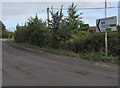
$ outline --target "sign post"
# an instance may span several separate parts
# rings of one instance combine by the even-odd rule
[[[117,31],[117,17],[115,16],[111,17],[107,17],[106,14],[107,3],[106,0],[105,1],[105,18],[99,19],[96,20],[96,32],[105,32],[105,52],[107,56],[108,54],[108,45],[107,42],[108,44],[107,39],[107,33],[111,31]]]
[[[111,17],[107,17],[99,19],[96,20],[96,32],[105,32],[105,50],[106,56],[108,54],[108,50],[107,46],[108,48],[107,39],[107,33],[113,31],[117,31],[117,17],[115,16]]]
[[[105,36],[105,52],[107,56],[108,54],[108,47],[107,44],[108,46],[107,41],[107,31],[106,29]],[[106,0],[105,1],[105,20],[106,18],[106,14],[107,16],[106,12],[107,4]]]
[[[105,52],[107,56],[108,54],[108,49],[107,38],[107,32],[105,32]]]

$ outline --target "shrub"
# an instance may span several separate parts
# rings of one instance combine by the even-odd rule
[[[105,37],[104,33],[98,33],[94,34],[88,34],[88,36],[87,37],[79,38],[78,38],[72,42],[69,42],[67,45],[69,44],[69,47],[72,47],[70,48],[69,49],[77,53],[81,53],[94,52],[99,52],[100,50],[104,51],[105,49],[105,39],[104,35]],[[109,55],[114,56],[119,55],[118,52],[120,48],[120,45],[118,43],[118,33],[116,32],[109,32],[108,35],[108,51]]]

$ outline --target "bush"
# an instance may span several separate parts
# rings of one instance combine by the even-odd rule
[[[117,56],[115,57],[111,56],[107,56],[103,51],[100,51],[96,53],[95,52],[84,54],[84,59],[87,59],[97,61],[102,61],[107,62],[105,61],[109,62],[118,63],[119,65],[118,57]]]
[[[34,45],[36,45],[41,47],[50,46],[48,44],[50,41],[49,30],[46,26],[46,24],[44,21],[43,23],[41,19],[38,19],[37,14],[35,18],[30,17],[32,18],[28,19],[28,22],[24,24],[26,25],[22,26],[17,25],[16,28],[17,30],[15,32],[15,41],[17,42],[28,43]]]
[[[98,33],[94,34],[90,34],[86,37],[80,38],[78,38],[72,42],[70,42],[66,45],[69,45],[70,48],[68,49],[71,50],[77,53],[81,53],[94,52],[98,52],[102,50],[103,52],[105,49],[105,41],[104,37],[105,39],[104,35],[105,37],[104,33]],[[118,43],[118,33],[116,32],[109,32],[108,35],[108,51],[109,55],[114,56],[119,55],[118,52],[120,48],[120,45]]]

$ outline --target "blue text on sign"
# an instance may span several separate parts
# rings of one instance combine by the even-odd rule
[[[105,20],[104,22],[101,22],[101,24],[105,24]]]

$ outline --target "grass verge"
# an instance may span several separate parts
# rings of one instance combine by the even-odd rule
[[[70,56],[76,57],[80,57],[80,55],[71,51],[68,51],[60,49],[56,49],[45,47],[42,48],[38,46],[29,44],[27,43],[20,43],[16,42],[12,39],[8,39],[5,41],[12,43],[17,44],[17,45],[29,48],[41,51],[53,53],[65,55]]]
[[[68,51],[60,49],[46,48],[47,47],[42,48],[38,46],[25,43],[20,43],[16,42],[12,39],[7,39],[6,41],[8,42],[17,44],[17,45],[29,48],[41,51],[53,53],[58,54],[70,56],[78,58],[86,59],[87,60],[99,61],[102,62],[100,61],[104,62],[108,62],[116,64],[120,64],[120,62],[118,58],[120,56],[114,56],[116,57],[110,56],[106,56],[104,52],[102,51],[95,53],[97,52],[86,53],[82,54],[78,53],[80,54],[70,51]]]

